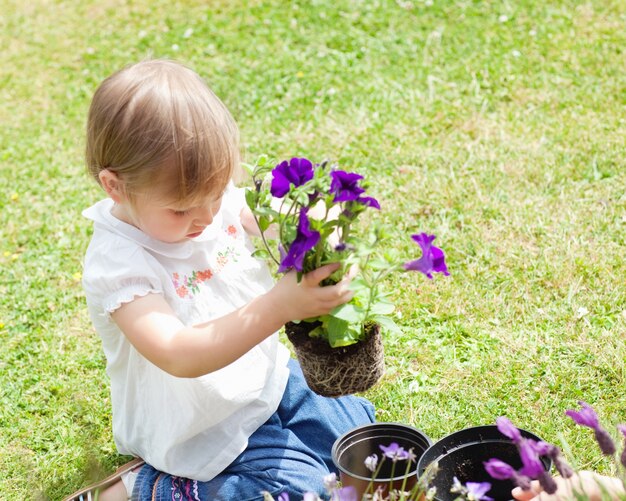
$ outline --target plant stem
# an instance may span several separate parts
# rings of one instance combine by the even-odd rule
[[[404,493],[406,488],[406,484],[408,479],[408,475],[410,470],[411,464],[411,460],[407,458],[407,465],[401,488],[401,499],[405,499],[405,497]]]
[[[394,460],[392,460],[392,466],[391,471],[389,484],[388,491],[388,495],[392,492],[393,488],[393,482],[395,471],[396,461]]]
[[[257,215],[252,211],[253,216],[259,230],[260,236],[264,245],[265,248],[273,261],[278,265],[280,265],[280,261],[276,258],[269,245],[266,239],[264,231],[261,228]]]
[[[381,460],[371,478],[366,489],[365,493],[372,493],[373,495],[373,485],[375,480],[380,472],[380,471],[385,460],[385,456],[383,455]]]

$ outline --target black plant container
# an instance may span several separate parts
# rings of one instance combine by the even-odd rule
[[[357,492],[357,499],[361,499],[372,479],[373,473],[365,467],[364,460],[375,453],[381,459],[382,452],[379,445],[388,446],[394,442],[407,451],[411,449],[418,459],[427,450],[432,443],[429,437],[419,430],[407,425],[396,423],[373,423],[358,427],[346,433],[337,439],[332,448],[332,460],[339,471],[342,485],[355,487]],[[406,462],[402,461],[397,462],[392,474],[392,460],[386,460],[381,466],[374,483],[374,491],[379,485],[386,491],[391,482],[394,489],[400,489],[406,480],[405,486],[408,491],[417,482],[417,464],[413,462],[407,473]]]
[[[506,501],[511,500],[511,490],[516,486],[509,480],[494,480],[486,471],[483,463],[493,458],[499,459],[518,469],[522,466],[517,448],[511,440],[499,432],[495,425],[487,425],[468,428],[452,433],[433,444],[422,456],[418,462],[418,470],[420,475],[425,471],[426,467],[432,463],[437,462],[439,470],[430,485],[436,487],[436,499],[440,501],[452,501],[458,496],[450,492],[455,476],[463,484],[469,481],[474,482],[491,482],[491,489],[486,495],[497,501]],[[539,437],[525,430],[520,430],[523,437],[540,441]],[[542,458],[544,468],[549,471],[552,464],[549,458]]]

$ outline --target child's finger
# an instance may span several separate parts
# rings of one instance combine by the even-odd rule
[[[303,281],[306,281],[307,285],[316,285],[326,278],[327,278],[333,273],[340,267],[340,263],[332,263],[320,267],[308,273],[303,277]]]
[[[348,283],[354,278],[355,278],[359,271],[359,268],[357,264],[353,264],[348,270],[347,273],[345,273],[342,279],[339,283]]]
[[[515,487],[512,492],[512,495],[515,500],[520,501],[528,501],[534,498],[537,494],[537,493],[531,490],[527,491],[525,491],[518,487]]]

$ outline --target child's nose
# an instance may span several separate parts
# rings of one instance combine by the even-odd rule
[[[209,206],[203,207],[197,209],[196,220],[197,223],[202,226],[207,226],[212,223],[214,216],[215,212],[213,206]]]

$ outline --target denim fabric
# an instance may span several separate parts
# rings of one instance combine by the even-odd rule
[[[363,398],[352,396],[336,398],[327,398],[316,395],[307,386],[298,363],[292,359],[289,363],[290,377],[278,410],[250,437],[247,449],[218,476],[207,482],[195,481],[162,473],[147,465],[141,469],[136,481],[132,499],[136,501],[152,500],[157,501],[209,500],[232,501],[263,500],[262,491],[267,491],[276,498],[283,492],[289,493],[290,501],[301,500],[305,491],[313,491],[324,497],[323,477],[335,470],[331,457],[331,448],[337,437],[359,425],[374,422],[374,406]]]

